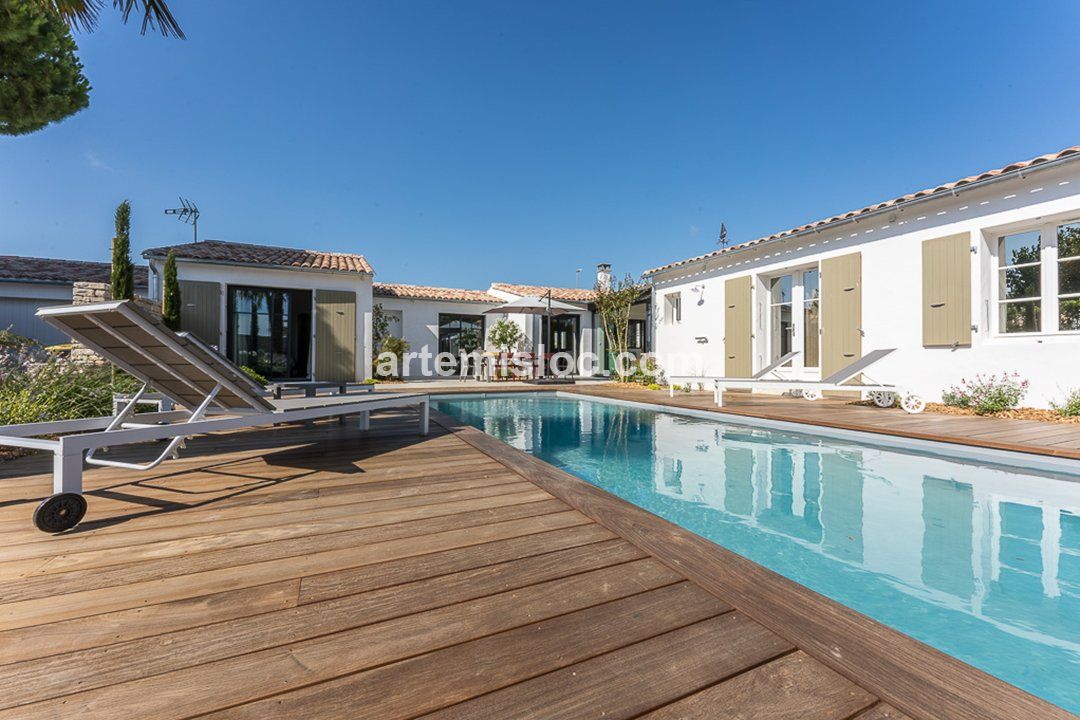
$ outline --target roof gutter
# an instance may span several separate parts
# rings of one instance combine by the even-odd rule
[[[732,247],[729,251],[713,254],[670,266],[647,271],[641,276],[650,279],[655,275],[707,262],[718,257],[724,257],[760,248],[777,242],[790,240],[812,234],[817,234],[836,228],[891,212],[900,211],[923,202],[940,199],[944,196],[957,197],[970,189],[982,187],[998,182],[1018,178],[1023,179],[1041,170],[1059,166],[1080,159],[1080,152],[1063,157],[975,181],[947,191],[934,192],[924,196],[838,220],[753,244],[753,241]]]

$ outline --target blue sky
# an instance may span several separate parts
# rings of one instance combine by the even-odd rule
[[[134,248],[189,241],[191,229],[161,214],[181,193],[200,203],[202,237],[365,253],[384,281],[484,288],[492,280],[573,285],[576,267],[589,285],[596,261],[611,261],[620,275],[711,250],[721,221],[736,242],[1080,142],[1080,96],[1075,91],[1080,47],[1052,30],[1078,26],[1080,2],[819,3],[713,2],[217,2],[172,0],[188,41],[145,36],[107,13],[98,32],[76,37],[93,90],[89,110],[31,136],[0,139],[0,253],[107,260],[113,206],[127,196],[134,204]]]

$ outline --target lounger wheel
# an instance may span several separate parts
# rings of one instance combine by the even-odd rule
[[[896,396],[894,393],[887,391],[875,391],[870,394],[872,400],[877,407],[884,408],[889,408],[894,406],[896,401]]]
[[[922,412],[925,408],[925,401],[917,395],[908,393],[902,397],[901,404],[902,409],[911,414],[917,414]]]
[[[791,396],[797,398],[802,397],[804,392],[801,388],[795,388],[790,391]]]
[[[75,527],[83,518],[87,509],[87,502],[82,495],[75,493],[59,493],[51,496],[42,501],[35,510],[33,516],[33,522],[40,531],[51,533],[59,533]]]
[[[822,396],[821,391],[814,389],[804,389],[801,395],[803,399],[810,401],[814,401],[819,400]]]

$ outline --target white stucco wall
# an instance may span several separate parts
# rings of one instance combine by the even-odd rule
[[[655,347],[661,366],[669,372],[696,372],[722,376],[724,369],[724,280],[750,274],[755,277],[753,368],[763,367],[769,352],[766,319],[766,277],[856,251],[862,253],[862,289],[863,353],[879,348],[898,349],[868,373],[877,380],[908,386],[928,400],[939,400],[943,389],[972,374],[1017,371],[1032,384],[1024,404],[1044,407],[1080,383],[1080,332],[1003,335],[997,331],[996,238],[1044,224],[1080,221],[1080,162],[1036,172],[925,202],[817,234],[784,240],[677,268],[654,275],[653,316]],[[970,348],[927,348],[922,346],[922,241],[967,232],[973,245],[971,323],[975,327]],[[682,292],[682,322],[668,323],[663,309],[666,294]],[[697,368],[677,369],[678,357],[690,356]],[[703,345],[694,338],[707,338]]]
[[[296,270],[188,261],[177,258],[177,275],[179,280],[218,282],[222,289],[220,312],[220,348],[226,348],[227,304],[224,289],[231,284],[266,288],[312,290],[312,338],[309,357],[309,368],[314,368],[316,349],[314,339],[315,326],[314,291],[319,289],[350,291],[356,294],[356,376],[359,381],[371,376],[371,359],[372,277],[358,274],[304,269]],[[160,298],[160,283],[154,280],[163,276],[164,260],[151,260],[152,272],[151,291],[156,299]]]

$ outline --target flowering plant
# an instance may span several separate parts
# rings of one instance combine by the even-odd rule
[[[978,374],[972,380],[961,379],[960,384],[952,386],[943,393],[943,404],[963,408],[968,408],[980,415],[998,412],[1015,408],[1027,393],[1029,382],[1021,378],[1019,373],[1004,373],[985,376]]]

